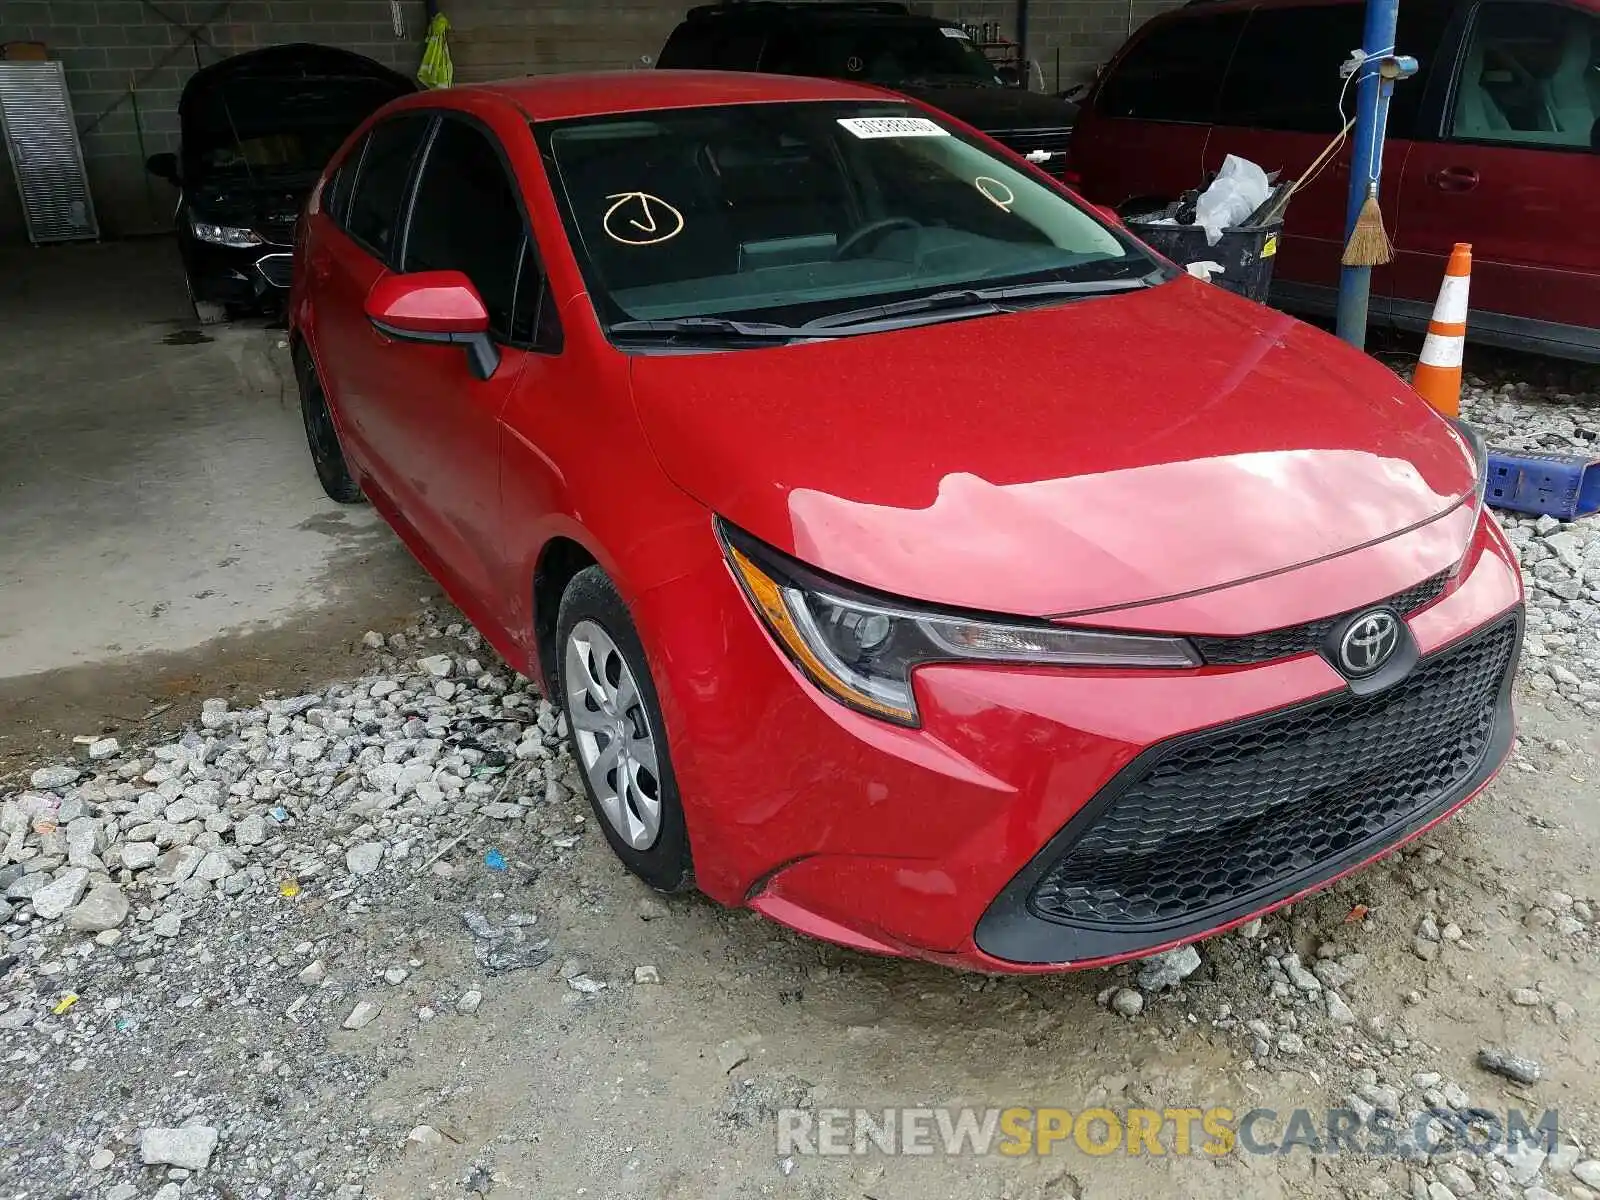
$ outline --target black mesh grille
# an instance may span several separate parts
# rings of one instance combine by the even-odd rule
[[[1406,681],[1374,697],[1343,696],[1179,741],[1144,766],[1130,783],[1117,782],[1110,804],[1086,812],[1087,829],[1036,884],[1029,905],[1039,917],[1066,923],[1129,925],[1168,924],[1282,888],[1320,865],[1368,843],[1373,853],[1412,819],[1441,803],[1478,769],[1490,743],[1501,683],[1512,665],[1518,627],[1514,617],[1461,645],[1424,661]]]
[[[1336,626],[1351,614],[1344,613],[1308,623],[1240,637],[1194,637],[1190,639],[1208,663],[1218,665],[1238,665],[1264,662],[1316,651]],[[1380,603],[1405,616],[1438,598],[1444,590],[1448,580],[1448,573],[1440,573]]]

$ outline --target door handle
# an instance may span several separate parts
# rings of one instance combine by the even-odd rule
[[[1476,187],[1480,178],[1477,171],[1469,167],[1446,167],[1432,174],[1429,178],[1430,183],[1438,190],[1450,192],[1462,192],[1469,191]]]

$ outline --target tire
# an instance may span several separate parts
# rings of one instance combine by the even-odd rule
[[[307,442],[318,478],[326,494],[340,504],[354,504],[362,502],[364,498],[360,485],[349,471],[325,395],[315,368],[307,353],[296,354],[296,375]]]
[[[211,326],[224,323],[229,319],[229,313],[225,306],[205,301],[194,300],[193,307],[198,323],[202,326]]]
[[[681,801],[673,773],[661,709],[640,640],[627,609],[610,578],[597,566],[578,572],[562,596],[557,625],[555,685],[572,750],[592,806],[610,846],[628,870],[660,892],[687,890],[693,883],[692,858]]]

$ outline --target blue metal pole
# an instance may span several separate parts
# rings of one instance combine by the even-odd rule
[[[1394,55],[1399,0],[1367,0],[1363,44],[1367,59],[1359,69],[1357,88],[1357,113],[1352,154],[1345,238],[1347,244],[1361,209],[1370,193],[1376,195],[1383,154],[1384,130],[1392,81],[1379,79],[1378,59]],[[1337,314],[1337,335],[1359,349],[1364,349],[1370,288],[1370,267],[1344,267],[1341,273]]]

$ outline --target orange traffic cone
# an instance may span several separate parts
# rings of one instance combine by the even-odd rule
[[[1453,248],[1412,383],[1413,388],[1439,412],[1448,417],[1459,417],[1463,353],[1467,319],[1471,264],[1471,244],[1456,243]]]

